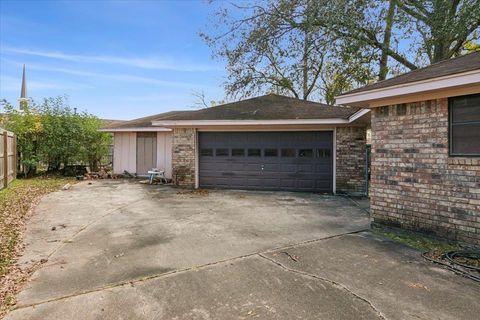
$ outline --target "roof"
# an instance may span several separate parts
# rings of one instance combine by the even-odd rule
[[[266,95],[240,101],[198,110],[186,111],[173,111],[154,115],[128,121],[113,123],[106,126],[101,129],[103,131],[114,131],[131,130],[137,128],[159,128],[152,123],[159,122],[206,121],[234,121],[251,120],[258,121],[281,120],[306,120],[329,119],[338,119],[347,120],[353,115],[362,109],[361,108],[344,106],[332,106],[320,103],[303,100],[275,94]]]
[[[167,116],[170,116],[179,113],[184,113],[192,111],[172,111],[153,115],[132,120],[128,121],[113,121],[102,128],[102,130],[109,129],[119,129],[140,128],[144,128],[153,127],[152,121],[156,120],[160,120]]]
[[[348,95],[378,89],[420,81],[446,76],[472,71],[480,69],[480,52],[475,52],[455,58],[439,62],[423,68],[415,70],[393,78],[385,80],[360,88],[352,90],[341,95],[340,96]]]
[[[166,116],[156,120],[177,121],[190,120],[283,120],[306,119],[347,119],[355,113],[361,108],[353,107],[334,106],[273,94],[266,95],[240,101],[194,111],[174,114]]]

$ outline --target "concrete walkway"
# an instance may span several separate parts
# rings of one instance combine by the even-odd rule
[[[180,194],[175,189],[116,181],[96,181],[91,185],[84,182],[67,191],[56,192],[44,198],[27,230],[27,247],[20,263],[26,267],[42,259],[47,260],[34,274],[18,297],[17,309],[8,314],[6,319],[77,319],[81,313],[81,319],[381,319],[471,319],[480,312],[480,286],[421,260],[417,252],[373,236],[361,230],[368,229],[369,219],[365,212],[344,198],[306,194],[262,192],[212,191],[208,194]]]

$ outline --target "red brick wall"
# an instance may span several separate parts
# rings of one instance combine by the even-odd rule
[[[371,213],[375,222],[399,226],[404,228],[433,233],[446,238],[480,244],[480,158],[469,158],[449,157],[448,146],[448,98],[407,104],[382,107],[372,110],[372,162],[371,191]]]
[[[366,127],[337,127],[336,132],[336,193],[364,193],[366,190],[365,184],[366,148]]]

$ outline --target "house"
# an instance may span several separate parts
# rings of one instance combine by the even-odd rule
[[[273,94],[194,111],[174,111],[106,126],[100,130],[114,133],[114,156],[113,167],[114,173],[130,172],[142,175],[152,168],[164,169],[167,176],[180,186],[265,190],[280,190],[326,192],[352,192],[363,193],[366,187],[365,174],[366,165],[365,152],[366,129],[370,124],[369,110],[357,107],[347,107],[331,106]]]
[[[371,214],[375,222],[416,230],[424,231],[457,240],[480,244],[480,51],[429,66],[406,74],[345,93],[337,98],[337,103],[371,109],[372,142],[371,185]]]

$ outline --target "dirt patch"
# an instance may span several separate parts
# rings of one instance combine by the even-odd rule
[[[207,196],[209,195],[209,191],[205,189],[196,189],[192,190],[182,190],[177,192],[178,195],[183,195],[200,196]]]
[[[61,177],[40,177],[36,178],[15,180],[9,186],[9,187],[0,191],[0,318],[16,303],[15,296],[22,285],[28,277],[43,261],[27,270],[23,270],[16,265],[17,260],[23,251],[22,234],[25,228],[25,225],[42,196],[48,193],[59,190],[68,183],[72,183],[73,179]]]

